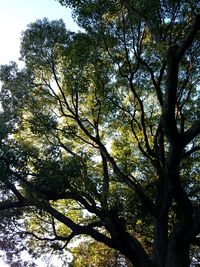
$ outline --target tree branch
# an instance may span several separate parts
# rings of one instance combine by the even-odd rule
[[[3,201],[5,202],[1,202],[0,205],[0,210],[6,210],[16,208],[21,208],[27,206],[27,204],[23,201],[11,202],[13,201]]]
[[[29,235],[30,235],[37,239],[37,240],[44,241],[55,241],[57,240],[64,241],[68,240],[68,237],[59,236],[55,235],[57,236],[50,238],[52,237],[43,237],[39,236],[36,234],[32,232],[28,231],[22,231],[24,232],[20,232],[20,234]]]
[[[193,153],[200,150],[200,146],[195,146],[192,148],[188,151],[187,151],[183,154],[183,158],[185,158],[189,156]]]
[[[135,17],[140,20],[146,23],[147,26],[155,42],[159,43],[161,40],[159,33],[157,32],[157,28],[153,25],[148,17],[143,13],[135,7],[132,5],[131,5],[129,0],[123,0],[124,5],[133,17]],[[155,16],[154,19],[156,19]]]
[[[195,121],[191,127],[186,131],[185,132],[182,136],[183,140],[183,145],[185,146],[189,143],[196,137],[200,134],[200,120],[196,120],[198,121]]]
[[[9,182],[8,181],[7,186],[15,195],[18,199],[20,201],[24,201],[25,199],[23,196],[15,186],[15,185]]]
[[[177,55],[176,57],[178,47],[179,46],[175,45],[169,48],[167,56],[167,81],[166,90],[163,108],[162,114],[163,120],[164,132],[169,140],[172,144],[174,141],[177,141],[178,133],[175,116],[175,109],[177,92],[178,76],[178,68]]]
[[[193,24],[191,26],[190,30],[189,30],[187,35],[181,46],[179,48],[177,52],[177,57],[178,61],[181,60],[182,57],[187,50],[192,44],[196,35],[198,32],[200,28],[200,14],[197,14],[195,17]]]

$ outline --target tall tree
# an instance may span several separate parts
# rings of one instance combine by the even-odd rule
[[[32,240],[36,240],[45,249],[63,250],[73,238],[81,235],[88,236],[119,252],[136,267],[188,267],[192,261],[197,261],[197,255],[200,244],[200,189],[198,153],[200,149],[199,142],[200,125],[199,112],[199,79],[200,60],[199,32],[200,26],[199,1],[121,1],[86,1],[60,0],[61,4],[72,7],[77,22],[84,30],[78,33],[69,32],[62,21],[39,20],[29,25],[22,35],[21,50],[21,58],[26,66],[20,71],[15,63],[1,67],[0,76],[3,84],[1,92],[1,151],[0,155],[1,173],[0,181],[1,191],[0,209],[8,231],[12,228],[10,235],[17,232],[28,241],[30,250],[37,249]]]

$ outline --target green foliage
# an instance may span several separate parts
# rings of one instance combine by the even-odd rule
[[[45,18],[29,24],[21,39],[21,58],[26,66],[20,70],[15,62],[0,67],[0,77],[2,84],[0,95],[1,104],[0,121],[0,185],[2,220],[11,239],[19,242],[19,237],[13,237],[14,229],[24,240],[18,254],[24,249],[24,241],[28,246],[29,251],[35,257],[41,256],[42,252],[49,253],[55,252],[66,257],[67,244],[77,236],[83,236],[81,243],[71,251],[75,255],[70,266],[129,266],[133,263],[135,267],[158,266],[188,266],[192,260],[197,261],[197,250],[199,242],[199,189],[200,185],[199,172],[199,67],[200,50],[199,45],[199,1],[84,1],[60,1],[61,4],[72,7],[75,18],[84,31],[77,33],[67,31],[62,20],[50,21]],[[86,240],[84,236],[89,236],[96,241]]]
[[[83,241],[76,247],[72,249],[72,254],[73,252],[74,257],[71,263],[70,262],[70,267],[87,267],[88,263],[92,266],[100,267],[109,266],[113,266],[117,267],[124,266],[130,267],[131,265],[128,260],[123,257],[120,253],[112,249],[107,248],[106,246],[100,243],[89,241]]]
[[[27,65],[31,67],[37,66],[40,69],[46,65],[48,65],[52,58],[55,54],[56,45],[65,46],[69,42],[70,38],[70,34],[67,33],[64,22],[62,20],[49,22],[47,18],[42,19],[44,20],[39,20],[29,25],[27,30],[22,33],[21,52],[21,59],[25,60]]]

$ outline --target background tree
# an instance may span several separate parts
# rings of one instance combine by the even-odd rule
[[[93,242],[90,240],[83,240],[80,244],[72,249],[71,252],[73,255],[73,259],[71,263],[70,264],[71,267],[81,267],[81,266],[85,267],[92,266],[98,267],[111,266],[115,267],[128,266],[126,267],[132,266],[127,259],[122,256],[119,252],[110,248],[106,247],[103,243]]]
[[[198,1],[59,1],[64,5],[72,7],[77,21],[84,31],[76,34],[67,31],[62,21],[39,20],[29,25],[22,35],[21,50],[21,58],[26,66],[20,71],[15,63],[1,67],[0,73],[3,84],[1,92],[1,152],[0,156],[1,172],[1,198],[0,209],[6,222],[11,218],[15,224],[14,230],[26,239],[30,250],[37,249],[33,240],[37,240],[42,249],[62,251],[71,240],[80,235],[88,236],[119,252],[135,266],[144,267],[189,266],[191,262],[196,260],[199,246],[200,220],[199,192],[200,182],[198,174],[199,166],[198,160],[200,123],[199,116],[199,61],[200,53],[199,38],[200,18]]]

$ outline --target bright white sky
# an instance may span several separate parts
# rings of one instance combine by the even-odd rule
[[[70,10],[65,8],[60,5],[58,1],[52,0],[0,0],[0,65],[4,64],[8,64],[11,60],[17,61],[20,55],[19,53],[20,45],[20,35],[22,31],[26,29],[27,24],[41,18],[46,17],[50,19],[58,19],[62,18],[66,24],[66,28],[73,31],[77,31],[78,27],[73,21]],[[0,258],[0,266],[3,267],[8,266],[3,263]],[[40,262],[39,267],[46,266],[41,263]]]

